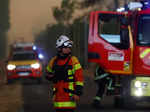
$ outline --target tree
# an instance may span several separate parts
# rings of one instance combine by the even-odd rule
[[[59,24],[60,23],[66,25],[68,25],[71,19],[74,12],[75,4],[75,0],[63,0],[61,4],[61,5],[60,9],[59,7],[54,7],[53,10],[53,15]]]

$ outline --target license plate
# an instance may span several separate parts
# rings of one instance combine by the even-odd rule
[[[19,76],[28,76],[30,74],[26,72],[22,72],[24,73],[19,73]]]

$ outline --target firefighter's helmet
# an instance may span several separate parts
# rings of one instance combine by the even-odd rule
[[[67,36],[63,35],[62,35],[57,39],[56,44],[56,48],[70,47],[71,48],[73,43]]]

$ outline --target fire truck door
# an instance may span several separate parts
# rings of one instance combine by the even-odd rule
[[[93,43],[93,51],[99,55],[99,58],[98,63],[106,70],[111,73],[116,74],[130,74],[132,71],[132,49],[131,50],[132,37],[130,28],[127,23],[127,20],[123,14],[115,12],[97,12],[95,18],[94,30]]]

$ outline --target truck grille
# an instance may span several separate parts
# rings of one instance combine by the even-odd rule
[[[29,65],[20,65],[15,67],[17,68],[15,69],[30,69],[32,67]]]

